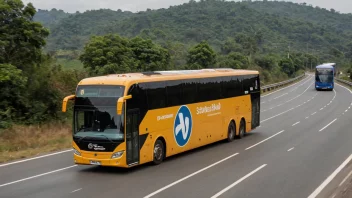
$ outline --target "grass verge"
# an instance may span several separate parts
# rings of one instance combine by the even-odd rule
[[[55,123],[51,123],[49,124],[40,125],[22,126],[17,125],[11,128],[0,131],[0,163],[7,162],[13,160],[36,156],[42,154],[55,151],[71,148],[72,146],[71,126],[69,124]]]

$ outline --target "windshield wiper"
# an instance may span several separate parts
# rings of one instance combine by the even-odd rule
[[[77,143],[81,143],[79,142],[88,136],[84,136],[80,138],[79,138],[77,142]]]
[[[99,134],[98,136],[103,136],[104,137],[112,143],[114,143],[111,139],[103,134]]]

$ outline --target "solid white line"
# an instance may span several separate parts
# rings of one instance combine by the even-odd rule
[[[330,125],[337,120],[337,118],[335,119],[328,124],[326,126],[319,130],[320,133],[322,131]]]
[[[254,170],[238,180],[222,190],[217,193],[210,198],[216,198],[218,197],[227,191],[235,186],[249,177],[263,168],[268,164],[263,164],[263,165]]]
[[[288,152],[294,149],[294,147],[290,148],[288,151],[287,149]]]
[[[348,88],[344,86],[339,84],[340,83],[336,83],[337,85],[342,87],[346,89],[347,90],[352,94],[352,90],[351,90]],[[334,91],[335,91],[335,90],[334,89]]]
[[[71,149],[67,150],[59,152],[49,154],[41,156],[36,157],[23,160],[13,162],[4,164],[0,164],[0,168],[1,167],[7,166],[15,164],[29,161],[42,158],[51,156],[64,153],[72,151],[74,149]]]
[[[315,112],[310,115],[313,115],[317,113],[318,112]]]
[[[334,178],[352,159],[352,153],[335,171],[327,178],[326,179],[310,196],[307,198],[314,198],[329,184]]]
[[[300,123],[300,121],[295,123],[291,126],[294,126]]]
[[[0,185],[0,187],[2,187],[17,183],[28,180],[32,179],[46,175],[54,173],[65,170],[71,168],[75,167],[78,165],[74,165],[72,166],[67,167],[60,169],[59,169],[52,171],[37,175],[26,178],[19,180],[3,184]]]
[[[346,183],[346,181],[352,174],[352,170],[344,179],[339,185],[339,187],[342,186],[345,181]]]
[[[240,153],[236,153],[223,159],[208,166],[197,171],[182,178],[156,191],[145,196],[144,198],[149,198],[169,188],[189,178],[206,170],[210,168],[227,160],[239,154]]]
[[[77,189],[71,192],[72,193],[82,190],[82,188],[78,189]]]
[[[245,149],[246,150],[248,150],[266,141],[284,132],[286,130],[283,130],[279,132],[261,141]]]

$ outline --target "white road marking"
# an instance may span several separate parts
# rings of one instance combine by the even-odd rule
[[[348,110],[345,110],[346,113]]]
[[[313,115],[317,113],[318,112],[315,112],[310,115]]]
[[[344,88],[350,92],[352,95],[352,90],[351,90],[348,88],[344,86],[339,84],[340,83],[337,83],[335,84]],[[335,91],[335,90],[334,89],[334,91]]]
[[[308,117],[304,118],[306,119],[310,118]]]
[[[68,149],[70,150],[66,150],[58,152],[45,155],[36,157],[23,160],[13,162],[4,164],[0,164],[0,168],[1,167],[7,166],[15,164],[29,161],[42,158],[51,156],[64,153],[72,151],[74,149]]]
[[[281,115],[290,111],[294,109],[295,108],[292,108],[288,110],[276,115],[261,121],[262,122],[260,123],[265,122],[271,119]]]
[[[344,183],[344,181],[345,183],[347,179],[352,175],[352,170],[343,180],[339,185],[339,187],[343,185]]]
[[[300,121],[295,123],[291,126],[294,126],[300,123]]]
[[[261,141],[245,149],[246,150],[248,150],[266,141],[284,132],[286,130],[283,130],[279,132]]]
[[[240,153],[236,153],[234,154],[229,156],[208,166],[197,171],[182,178],[156,191],[145,196],[143,197],[145,198],[149,198],[169,188],[187,179],[204,171],[210,168],[227,160],[239,154]]]
[[[282,106],[282,105],[287,103],[299,97],[305,93],[313,83],[310,85],[309,85],[305,91],[293,98],[289,100],[284,102],[284,103],[277,105],[269,109],[270,110],[277,107]],[[264,111],[260,111],[263,112],[268,111],[266,110],[262,110]],[[305,102],[302,104],[306,104],[308,102]]]
[[[309,198],[314,198],[328,185],[341,170],[352,160],[352,153],[335,171],[325,180],[324,181],[310,196],[307,197]]]
[[[334,122],[338,119],[337,118],[335,119],[328,124],[326,126],[319,130],[320,133],[322,131],[329,126]]]
[[[290,148],[288,151],[287,149],[288,152],[294,149],[294,147]]]
[[[78,165],[75,165],[71,166],[59,169],[52,171],[37,175],[29,177],[22,179],[7,183],[3,184],[0,185],[0,187],[2,187],[17,183],[28,180],[32,179],[46,175],[58,172],[71,168],[75,167]]]
[[[82,188],[78,189],[77,189],[71,192],[72,193],[82,190]]]
[[[319,109],[321,110],[325,109],[323,108]]]
[[[279,98],[283,96],[288,94],[289,93],[284,93],[286,94],[283,94],[279,96],[274,98],[274,100]]]
[[[261,96],[261,98],[263,98],[270,95],[282,90],[286,89],[295,85],[298,83],[299,83],[303,80],[306,78],[302,79],[299,81],[293,84],[288,86],[275,91],[265,95]],[[303,84],[307,82],[307,81],[311,79],[311,77],[309,77],[309,79],[303,83]]]
[[[263,164],[263,165],[254,170],[238,180],[225,188],[217,193],[210,198],[216,198],[218,197],[227,191],[235,186],[249,177],[263,168],[268,164]]]

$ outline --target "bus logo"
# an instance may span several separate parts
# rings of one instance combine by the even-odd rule
[[[181,147],[185,146],[188,142],[190,138],[192,131],[192,116],[190,111],[188,107],[186,106],[181,106],[178,111],[175,117],[174,124],[174,136],[177,144]]]

